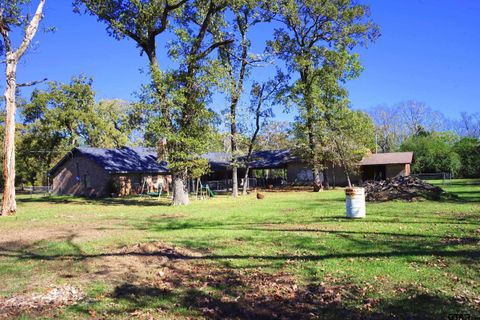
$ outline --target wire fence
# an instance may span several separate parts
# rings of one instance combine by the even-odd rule
[[[30,187],[25,187],[23,190],[24,192],[32,195],[35,194],[42,194],[47,195],[45,194],[50,194],[52,190],[51,186],[28,186]]]
[[[450,173],[443,172],[439,173],[424,173],[412,174],[411,176],[418,178],[422,180],[442,180],[442,184],[450,184],[452,179],[452,174]]]

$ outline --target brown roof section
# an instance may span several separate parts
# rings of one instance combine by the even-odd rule
[[[411,164],[413,159],[413,152],[395,152],[393,153],[381,153],[368,155],[364,157],[360,163],[360,165],[373,165],[396,164]]]

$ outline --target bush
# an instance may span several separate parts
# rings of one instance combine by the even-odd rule
[[[480,178],[480,140],[473,138],[463,138],[454,145],[454,151],[458,154],[460,158],[461,166],[459,172],[459,176],[465,178]]]
[[[412,166],[412,172],[417,173],[424,173],[449,172],[455,175],[461,170],[461,157],[455,152],[454,147],[458,141],[458,136],[450,132],[422,132],[421,134],[409,137],[403,143],[400,149],[403,151],[414,151],[414,162]]]

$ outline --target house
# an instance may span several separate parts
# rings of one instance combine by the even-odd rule
[[[249,164],[251,169],[249,177],[255,181],[255,184],[249,183],[251,187],[259,186],[276,185],[283,183],[299,185],[308,185],[313,183],[313,174],[311,168],[300,157],[295,155],[289,150],[269,150],[256,152],[252,153],[252,159]],[[401,176],[406,176],[410,175],[410,167],[413,160],[413,152],[395,152],[393,153],[371,154],[365,156],[359,164],[360,167],[357,173],[350,173],[351,181],[355,184],[360,184],[364,181],[369,180],[379,180]],[[348,184],[344,169],[341,167],[330,164],[326,170],[322,173],[322,179],[326,179],[331,185],[344,186]],[[244,175],[244,169],[240,166],[238,175],[241,179]],[[228,180],[232,175],[227,171],[224,172]],[[229,164],[227,160],[224,164],[224,168],[228,168]],[[240,157],[239,162],[245,161],[244,157]]]
[[[122,195],[137,194],[143,191],[151,191],[160,181],[164,188],[168,189],[171,179],[165,163],[163,164],[157,162],[156,150],[152,148],[134,147],[130,148],[108,149],[84,147],[77,147],[68,153],[48,172],[52,183],[52,193],[61,194],[96,197],[108,196],[112,194]]]
[[[142,147],[111,149],[80,147],[74,149],[62,158],[49,173],[52,183],[52,193],[100,197],[112,195],[118,195],[122,196],[152,191],[161,183],[162,187],[166,192],[170,188],[171,177],[166,163],[158,163],[155,149]],[[241,187],[245,182],[249,188],[289,184],[298,185],[307,185],[312,183],[313,179],[312,171],[304,161],[289,150],[268,150],[253,153],[249,165],[250,169],[248,181],[244,181],[246,157],[239,157],[238,180]],[[365,156],[359,164],[360,168],[359,173],[350,175],[352,182],[358,184],[365,180],[381,179],[410,174],[410,166],[413,160],[413,153],[409,152],[374,154]],[[211,152],[202,156],[208,160],[210,167],[210,172],[201,178],[203,183],[208,183],[213,190],[229,190],[232,185],[232,171],[229,154],[221,152]],[[342,187],[348,183],[343,168],[331,165],[325,172],[328,183]],[[194,183],[190,182],[189,187],[194,190]]]

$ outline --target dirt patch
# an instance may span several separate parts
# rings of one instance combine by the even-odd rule
[[[66,285],[64,286],[51,288],[47,292],[40,294],[18,295],[8,298],[0,298],[0,318],[9,318],[16,317],[22,314],[39,314],[63,306],[74,304],[84,298],[83,292],[76,288],[71,286]]]
[[[324,282],[306,285],[299,284],[296,279],[284,272],[270,273],[263,272],[260,268],[248,269],[234,269],[226,267],[219,263],[206,262],[203,258],[207,256],[209,252],[202,252],[164,245],[160,243],[152,242],[121,248],[114,255],[102,259],[102,266],[107,271],[103,274],[111,279],[113,273],[119,281],[111,294],[112,298],[131,301],[141,311],[144,298],[158,298],[175,297],[176,307],[184,307],[210,319],[312,319],[323,318],[333,311],[332,318],[342,314],[348,317],[354,314],[364,318],[363,310],[347,311],[342,305],[343,300],[354,292],[359,298],[363,294],[352,284],[337,281],[330,277],[325,277]]]
[[[372,318],[373,314],[361,309],[346,309],[344,301],[353,296],[361,298],[363,294],[355,285],[339,281],[332,277],[325,276],[320,283],[301,284],[293,277],[284,271],[269,273],[260,268],[244,269],[236,269],[229,266],[228,259],[212,260],[214,256],[210,252],[193,250],[167,245],[157,242],[151,242],[127,246],[95,255],[86,255],[77,261],[82,264],[83,271],[76,274],[75,284],[82,288],[94,281],[103,281],[112,289],[108,296],[117,301],[128,301],[129,313],[142,317],[150,301],[166,299],[176,302],[167,305],[165,310],[154,309],[153,313],[175,316],[175,308],[188,309],[191,314],[210,319],[333,319],[340,317],[346,318]],[[58,308],[75,303],[83,297],[81,291],[73,287],[54,287],[44,294],[16,296],[6,299],[0,300],[0,314],[6,318],[22,314],[49,315]],[[106,318],[116,316],[115,306],[110,310],[101,313]],[[103,293],[97,298],[106,297]]]
[[[110,234],[115,234],[119,232],[119,229],[127,229],[119,224],[114,220],[105,220],[100,223],[98,222],[89,222],[83,221],[80,223],[73,223],[58,225],[51,227],[42,227],[38,226],[27,228],[23,228],[14,232],[4,232],[0,233],[0,245],[5,245],[6,243],[21,242],[32,244],[32,243],[45,240],[50,241],[55,241],[69,239],[81,242],[86,240],[90,241],[94,239],[102,238]]]

